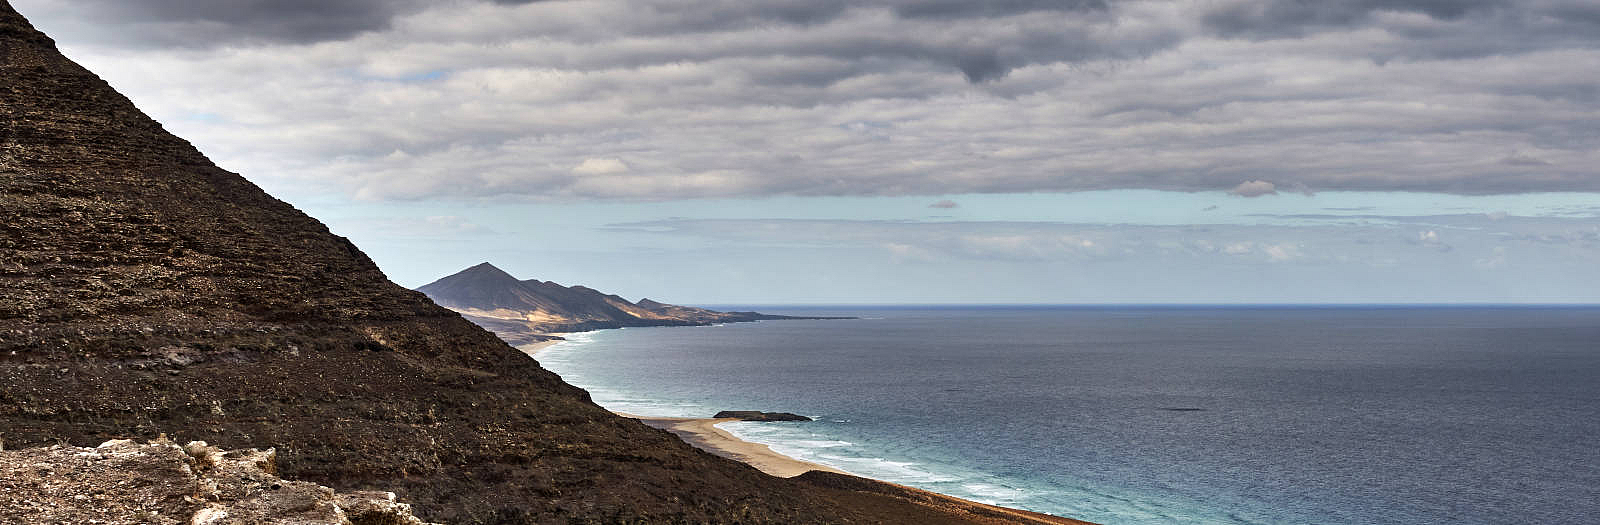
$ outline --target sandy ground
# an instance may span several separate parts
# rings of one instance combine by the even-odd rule
[[[647,418],[619,412],[621,416],[637,419],[650,426],[672,432],[689,444],[715,454],[746,463],[770,475],[781,477],[791,477],[813,470],[817,470],[845,474],[841,471],[827,466],[800,460],[774,452],[766,445],[744,441],[715,426],[720,423],[739,421],[733,418],[712,419],[708,418]]]
[[[530,356],[536,357],[538,353],[558,343],[565,342],[562,340],[549,340],[521,345],[514,347]],[[546,334],[552,336],[563,337],[568,334],[560,333]]]

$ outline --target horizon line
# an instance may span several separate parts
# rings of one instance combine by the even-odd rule
[[[1227,303],[1190,302],[1124,303],[1117,302],[1095,303],[1020,303],[984,302],[962,303],[958,302],[854,303],[847,302],[833,303],[762,303],[706,302],[683,305],[705,307],[719,306],[762,307],[1600,307],[1600,302],[1249,302]]]

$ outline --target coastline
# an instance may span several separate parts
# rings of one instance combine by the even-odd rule
[[[514,345],[514,347],[532,357],[537,357],[537,354],[559,343],[567,342],[564,338],[565,335],[569,335],[569,333],[553,333],[548,335],[559,338],[518,345]]]
[[[648,417],[613,410],[617,416],[638,420],[648,426],[670,432],[692,446],[712,454],[746,464],[768,475],[795,480],[808,484],[855,492],[882,494],[917,504],[978,517],[979,523],[1031,523],[1045,525],[1097,525],[1091,522],[1060,516],[984,503],[851,473],[829,466],[803,460],[776,452],[765,444],[744,440],[716,425],[742,420],[735,418]],[[563,337],[575,332],[544,334],[563,338],[512,346],[534,358],[560,343],[570,341]]]
[[[770,475],[787,478],[796,476],[815,470],[849,475],[853,474],[825,465],[805,461],[775,452],[767,445],[743,440],[716,426],[717,424],[740,421],[735,418],[690,418],[644,417],[626,413],[613,411],[616,415],[638,420],[649,426],[671,432],[693,446],[714,454],[748,464]]]
[[[649,417],[614,411],[616,415],[638,420],[649,426],[671,432],[693,446],[713,454],[748,464],[770,475],[787,478],[796,476],[812,470],[817,470],[839,474],[856,475],[830,466],[806,461],[773,451],[768,445],[744,440],[716,426],[722,423],[740,421],[734,418]],[[566,340],[561,338],[514,346],[533,357]],[[545,335],[564,337],[570,333],[554,333]]]

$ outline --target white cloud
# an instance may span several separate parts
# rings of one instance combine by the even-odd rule
[[[1453,246],[1443,241],[1436,230],[1425,230],[1417,233],[1416,243],[1422,246],[1442,252],[1447,252],[1452,250]]]
[[[1277,195],[1276,184],[1270,182],[1257,180],[1242,182],[1227,192],[1233,195],[1245,197],[1258,197],[1266,195]]]
[[[446,239],[458,239],[463,237],[487,235],[498,233],[491,228],[474,222],[463,217],[451,215],[436,215],[416,217],[385,217],[361,218],[335,222],[333,226],[345,234],[348,229],[388,238],[417,239],[437,238]]]
[[[572,173],[582,175],[603,175],[625,173],[629,171],[629,166],[620,159],[610,158],[587,158],[580,164],[572,169]]]
[[[1263,253],[1265,253],[1270,261],[1279,262],[1301,258],[1303,255],[1298,246],[1286,244],[1278,244],[1269,246],[1263,248]]]

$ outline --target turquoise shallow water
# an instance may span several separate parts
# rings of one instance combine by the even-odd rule
[[[1117,525],[1140,523],[1515,523],[1586,524],[1600,522],[1600,353],[1600,308],[1192,308],[977,308],[763,309],[774,313],[857,315],[863,320],[762,322],[691,328],[635,328],[583,333],[538,355],[541,362],[609,408],[643,415],[704,417],[723,409],[790,411],[817,417],[812,423],[732,423],[724,428],[783,453],[865,475],[977,500]]]

